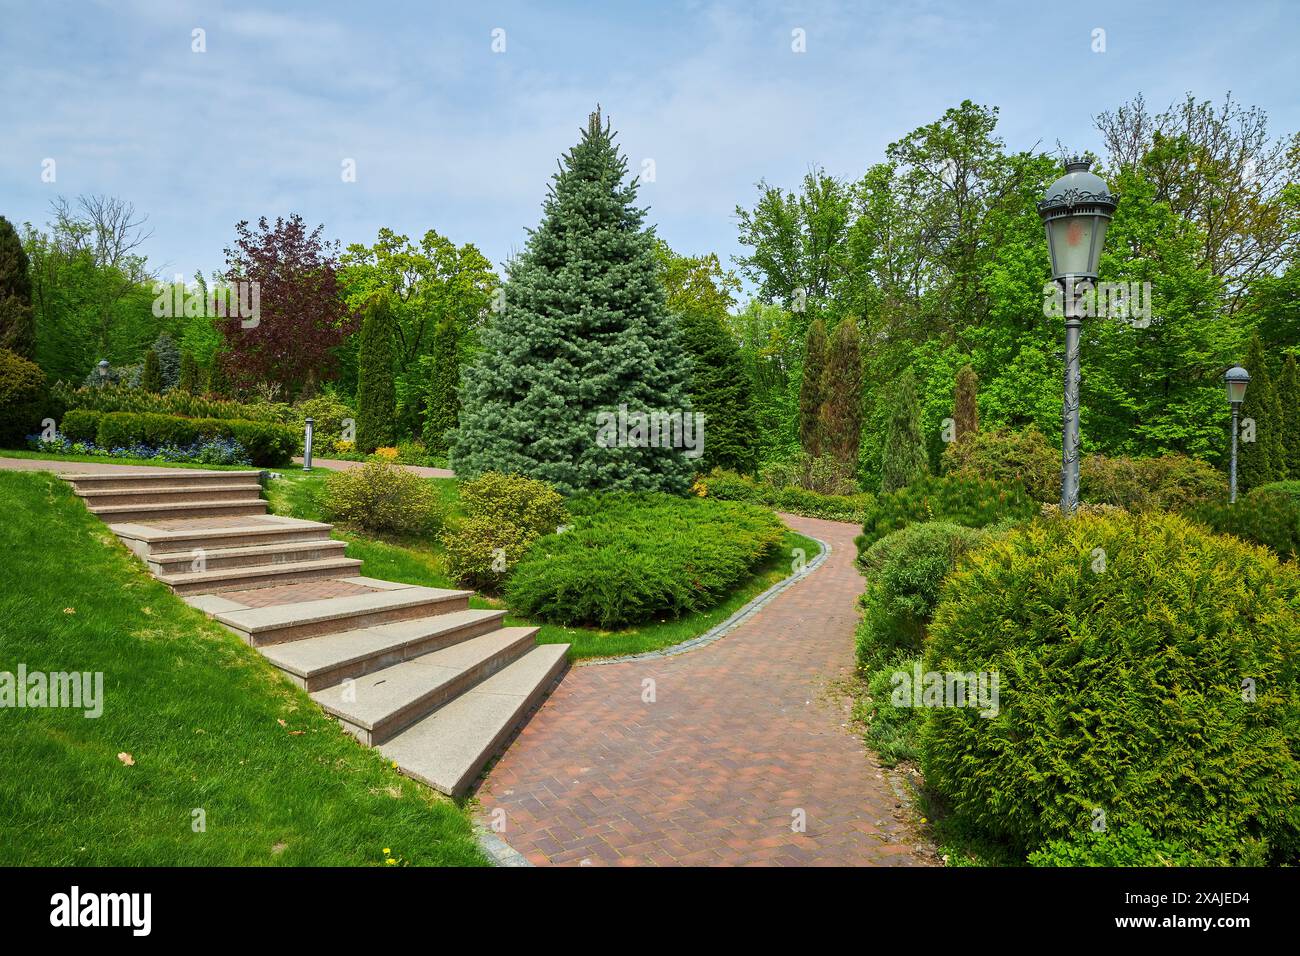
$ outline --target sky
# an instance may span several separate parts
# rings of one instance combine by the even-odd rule
[[[640,188],[649,221],[680,254],[739,255],[735,206],[754,204],[757,181],[793,188],[814,165],[842,178],[859,178],[898,139],[966,99],[1001,108],[998,132],[1011,149],[1101,149],[1092,118],[1141,94],[1158,110],[1188,93],[1218,102],[1226,94],[1267,111],[1275,135],[1300,130],[1300,2],[940,2],[783,3],[775,2],[336,2],[286,3],[0,0],[0,216],[43,225],[56,195],[110,194],[133,202],[153,231],[142,249],[161,276],[219,270],[238,221],[298,213],[344,244],[373,242],[381,226],[417,238],[431,227],[458,244],[473,243],[497,266],[526,244],[559,156],[576,142],[587,115],[599,102],[635,174],[653,162],[654,179]],[[344,181],[348,161],[355,163],[355,181]]]

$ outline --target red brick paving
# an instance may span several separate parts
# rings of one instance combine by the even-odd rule
[[[505,809],[504,839],[535,864],[653,865],[933,865],[934,853],[915,836],[909,808],[901,807],[888,779],[847,724],[846,711],[825,692],[829,682],[851,672],[861,577],[853,566],[855,525],[785,516],[790,527],[829,542],[834,550],[823,566],[781,593],[753,617],[721,640],[675,657],[574,667],[494,768],[478,794],[485,815]],[[655,703],[642,702],[643,680],[655,681]],[[806,814],[806,833],[791,830],[796,809]]]
[[[376,589],[337,579],[326,579],[237,591],[220,592],[219,597],[250,607],[260,608],[369,593]]]

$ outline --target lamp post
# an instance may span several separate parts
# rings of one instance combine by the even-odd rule
[[[1230,404],[1232,415],[1230,471],[1230,503],[1235,503],[1237,495],[1238,424],[1240,407],[1243,400],[1250,377],[1247,371],[1239,366],[1233,366],[1224,375],[1228,400]]]
[[[97,365],[97,370],[99,378],[99,384],[102,385],[106,383],[109,373],[109,363],[107,359],[102,359]]]
[[[1045,227],[1051,261],[1053,279],[1062,286],[1066,330],[1063,415],[1061,512],[1068,517],[1077,509],[1079,486],[1079,351],[1081,320],[1077,282],[1089,283],[1096,278],[1107,227],[1119,201],[1100,177],[1089,171],[1090,161],[1079,156],[1066,161],[1065,174],[1050,186],[1037,206]]]
[[[312,417],[306,417],[305,422],[303,468],[303,472],[310,472],[312,467],[313,442],[314,432],[314,422]]]

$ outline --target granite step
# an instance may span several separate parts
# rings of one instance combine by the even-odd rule
[[[179,595],[206,594],[251,590],[293,583],[352,576],[360,572],[362,560],[337,556],[294,563],[270,564],[248,567],[237,567],[154,575]]]

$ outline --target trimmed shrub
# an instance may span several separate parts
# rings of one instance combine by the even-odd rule
[[[436,533],[443,523],[443,508],[440,495],[429,481],[388,462],[373,460],[358,468],[327,474],[323,506],[328,519],[347,522],[371,532],[386,532],[398,534],[415,534]]]
[[[573,528],[541,538],[515,568],[505,588],[508,605],[518,613],[566,625],[589,625],[612,628],[665,619],[714,606],[748,577],[759,564],[778,547],[785,533],[782,524],[766,509],[741,503],[645,493],[596,495],[571,501]]]
[[[1019,521],[1034,517],[1039,508],[1018,484],[1006,485],[973,477],[949,475],[926,477],[905,488],[876,497],[866,510],[863,533],[857,540],[859,554],[888,534],[914,522],[927,521],[946,521],[978,529],[1005,520]]]
[[[857,654],[859,665],[865,669],[900,653],[915,655],[921,651],[925,632],[938,602],[941,587],[961,556],[982,542],[987,532],[947,522],[923,522],[910,525],[886,536],[858,555],[858,565],[867,577],[866,589],[860,600],[863,615],[857,631]]]
[[[48,398],[45,375],[38,365],[7,349],[0,349],[0,442],[12,446],[20,445],[27,435],[40,429],[40,422],[46,409]]]
[[[765,505],[788,513],[823,519],[860,523],[872,496],[866,493],[847,495],[826,495],[794,486],[776,487],[730,472],[716,470],[708,475],[697,478],[692,490],[697,496],[720,500],[741,501]]]
[[[768,465],[763,468],[760,477],[761,481],[776,489],[794,487],[824,495],[837,495],[844,496],[858,494],[861,490],[855,478],[852,466],[841,461],[830,455],[816,457],[803,453],[797,459]]]
[[[1213,865],[1213,861],[1175,841],[1159,840],[1141,825],[1131,825],[1118,830],[1108,830],[1100,832],[1085,831],[1066,839],[1053,841],[1029,855],[1028,862],[1033,867],[1156,867]]]
[[[1236,504],[1220,502],[1201,504],[1185,512],[1188,517],[1220,533],[1233,535],[1244,540],[1267,548],[1279,557],[1289,561],[1296,561],[1300,554],[1300,496],[1290,485],[1300,487],[1300,483],[1288,482],[1276,482],[1262,486],[1239,498]]]
[[[459,585],[490,593],[497,592],[511,569],[517,565],[538,537],[511,523],[484,516],[472,516],[460,520],[443,534],[442,539],[449,574]]]
[[[941,471],[945,474],[1019,484],[1038,502],[1060,500],[1061,452],[1036,428],[1031,427],[1022,431],[1005,429],[959,432],[960,439],[946,446],[940,460]]]
[[[463,482],[460,487],[460,502],[467,515],[513,525],[535,538],[554,532],[564,522],[566,515],[564,499],[558,492],[544,482],[519,476],[488,472],[471,481]]]
[[[1178,511],[1206,501],[1227,500],[1227,478],[1211,465],[1203,461],[1176,453],[1149,458],[1106,457],[1099,455],[1087,456],[1081,463],[1081,497],[1091,503],[1116,505],[1130,511],[1170,510]]]
[[[97,437],[99,424],[102,413],[96,411],[81,409],[67,411],[63,417],[60,427],[62,434],[70,440],[82,442],[95,441]]]
[[[95,439],[98,445],[109,450],[141,443],[154,446],[171,445],[191,445],[206,439],[234,439],[244,448],[253,464],[260,466],[287,465],[299,448],[299,435],[296,428],[267,422],[190,418],[152,413],[110,412],[99,416]],[[68,419],[74,412],[64,415],[65,427]]]
[[[1260,549],[1208,531],[1178,516],[1150,512],[1040,521],[985,542],[949,577],[929,630],[923,662],[926,672],[998,672],[1000,709],[989,719],[966,707],[928,707],[921,742],[926,783],[944,797],[957,819],[1023,852],[1086,832],[1098,807],[1114,829],[1140,823],[1160,839],[1196,846],[1218,846],[1235,862],[1260,852],[1272,863],[1300,860],[1300,573]]]

